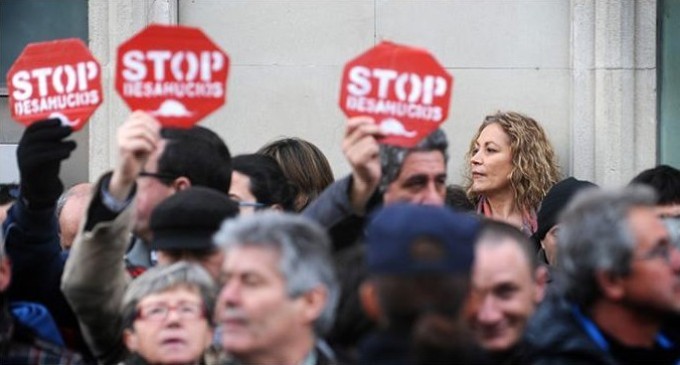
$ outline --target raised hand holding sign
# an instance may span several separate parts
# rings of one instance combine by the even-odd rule
[[[78,130],[83,127],[90,116],[103,101],[101,78],[101,67],[81,40],[74,38],[47,42],[29,44],[19,56],[7,74],[7,81],[11,114],[14,119],[28,126],[39,120],[54,118],[60,119],[63,124]]]
[[[226,99],[226,80],[228,75],[229,57],[199,29],[181,26],[150,25],[118,47],[116,74],[116,90],[132,110],[143,110],[155,117],[163,126],[188,128],[223,105]]]
[[[389,42],[383,42],[347,63],[343,71],[339,105],[347,117],[372,116],[384,137],[379,142],[405,147],[412,147],[434,130],[447,118],[454,78],[425,50],[396,44]]]

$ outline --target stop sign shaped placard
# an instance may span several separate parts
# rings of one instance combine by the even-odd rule
[[[82,128],[90,116],[103,101],[101,78],[101,67],[81,39],[74,38],[31,44],[27,45],[8,72],[7,79],[9,102],[12,118],[28,126],[36,121],[48,118],[59,118],[75,130]]]
[[[116,90],[132,110],[143,110],[153,114],[165,127],[175,127],[188,128],[223,105],[226,99],[226,82],[229,65],[229,57],[198,28],[180,26],[150,25],[119,46],[117,55],[116,76]]]
[[[390,42],[383,42],[345,64],[343,71],[339,104],[346,116],[351,117],[366,115],[373,117],[385,136],[379,142],[404,147],[412,147],[436,129],[447,118],[453,84],[453,79],[429,52],[423,49],[395,44]]]

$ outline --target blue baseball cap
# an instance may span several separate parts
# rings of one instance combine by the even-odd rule
[[[383,208],[374,215],[367,225],[366,236],[367,267],[371,274],[392,274],[397,275],[435,273],[463,273],[470,272],[474,256],[474,245],[481,227],[479,218],[466,213],[457,212],[447,207],[398,203]]]

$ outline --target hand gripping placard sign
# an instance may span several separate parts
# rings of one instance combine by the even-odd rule
[[[100,65],[80,39],[73,38],[53,41],[28,44],[7,73],[7,79],[9,102],[12,118],[28,126],[36,121],[49,118],[60,118],[63,124],[69,125],[75,130],[81,129],[91,115],[103,101]]]
[[[116,90],[132,110],[145,110],[158,119],[163,126],[172,127],[188,128],[223,105],[226,99],[226,82],[229,65],[229,57],[198,28],[180,26],[150,25],[119,46],[117,55],[116,78]]]
[[[423,49],[400,45],[389,42],[383,42],[347,63],[343,71],[339,105],[347,117],[364,116],[372,116],[384,135],[380,142],[405,147],[412,147],[436,129],[447,118],[453,84],[453,79],[429,52]]]

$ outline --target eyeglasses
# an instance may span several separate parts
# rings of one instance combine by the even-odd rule
[[[669,233],[671,241],[676,247],[680,249],[680,217],[668,217],[662,219]]]
[[[256,209],[264,208],[268,206],[267,204],[256,202],[237,202],[239,207],[252,207]]]
[[[139,319],[157,322],[163,321],[167,318],[170,311],[172,310],[176,312],[180,319],[192,320],[206,317],[206,309],[202,304],[193,302],[181,302],[176,305],[172,306],[166,303],[160,303],[155,303],[138,308],[136,318]]]
[[[666,263],[670,263],[671,251],[675,247],[669,243],[665,243],[657,246],[653,248],[645,253],[641,255],[636,257],[637,260],[651,260],[659,258],[663,259]]]
[[[156,178],[160,180],[173,180],[179,177],[173,174],[166,173],[162,173],[156,172],[156,173],[141,171],[138,176],[141,177],[151,177]]]

